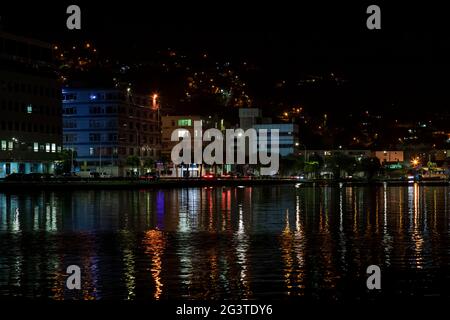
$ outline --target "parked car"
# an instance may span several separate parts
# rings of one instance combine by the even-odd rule
[[[89,174],[90,178],[96,178],[94,179],[100,178],[100,173],[98,172],[90,172]]]
[[[43,180],[47,181],[51,180],[55,178],[55,175],[47,173],[40,174],[41,176],[41,180]]]
[[[217,178],[215,177],[217,176],[213,173],[207,173],[203,175],[202,178],[205,179],[209,180]]]
[[[31,173],[23,175],[23,180],[26,181],[42,181],[43,179],[43,174],[39,173]]]
[[[76,173],[72,173],[70,172],[68,173],[64,173],[63,172],[62,177],[68,178],[73,177],[79,177]]]
[[[155,181],[159,180],[159,175],[157,173],[153,172],[149,172],[144,174],[139,177],[141,179],[139,180],[151,181]]]

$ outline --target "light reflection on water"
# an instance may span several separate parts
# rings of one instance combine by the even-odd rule
[[[365,297],[371,294],[365,289],[366,267],[376,263],[383,271],[383,295],[450,295],[450,256],[448,187],[412,185],[402,187],[314,187],[270,186],[239,188],[202,188],[126,191],[79,191],[71,193],[46,192],[26,193],[0,193],[0,296],[49,297],[53,299],[136,299],[199,298],[226,299],[303,296],[317,298]],[[65,289],[65,269],[73,263],[82,268],[82,290],[76,292]]]

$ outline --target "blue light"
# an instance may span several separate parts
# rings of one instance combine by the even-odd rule
[[[97,98],[98,97],[94,94],[91,94],[90,96],[90,100],[96,100]]]

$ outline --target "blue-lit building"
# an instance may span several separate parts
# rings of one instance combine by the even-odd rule
[[[127,165],[127,157],[136,156],[140,159],[141,166],[145,166],[146,160],[158,160],[160,156],[161,135],[157,96],[134,95],[130,90],[91,88],[78,89],[72,88],[64,88],[62,92],[63,100],[63,140],[64,148],[76,151],[76,165],[75,171],[79,171],[79,175],[88,175],[92,172],[99,172],[114,176],[126,176],[136,172],[138,168],[134,168]]]

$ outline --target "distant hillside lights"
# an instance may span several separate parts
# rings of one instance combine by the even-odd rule
[[[176,165],[193,163],[200,164],[204,163],[209,165],[218,164],[224,164],[224,147],[226,152],[225,164],[260,164],[267,167],[261,167],[260,172],[261,175],[273,175],[277,173],[279,168],[279,129],[264,129],[256,130],[251,128],[245,131],[241,129],[226,129],[225,138],[220,130],[213,128],[207,130],[203,133],[202,126],[202,121],[194,121],[194,135],[193,140],[189,131],[185,129],[177,129],[172,132],[171,137],[171,141],[181,141],[173,147],[171,153],[171,160]],[[206,146],[203,150],[203,142],[211,142]],[[248,163],[245,161],[248,155]]]

